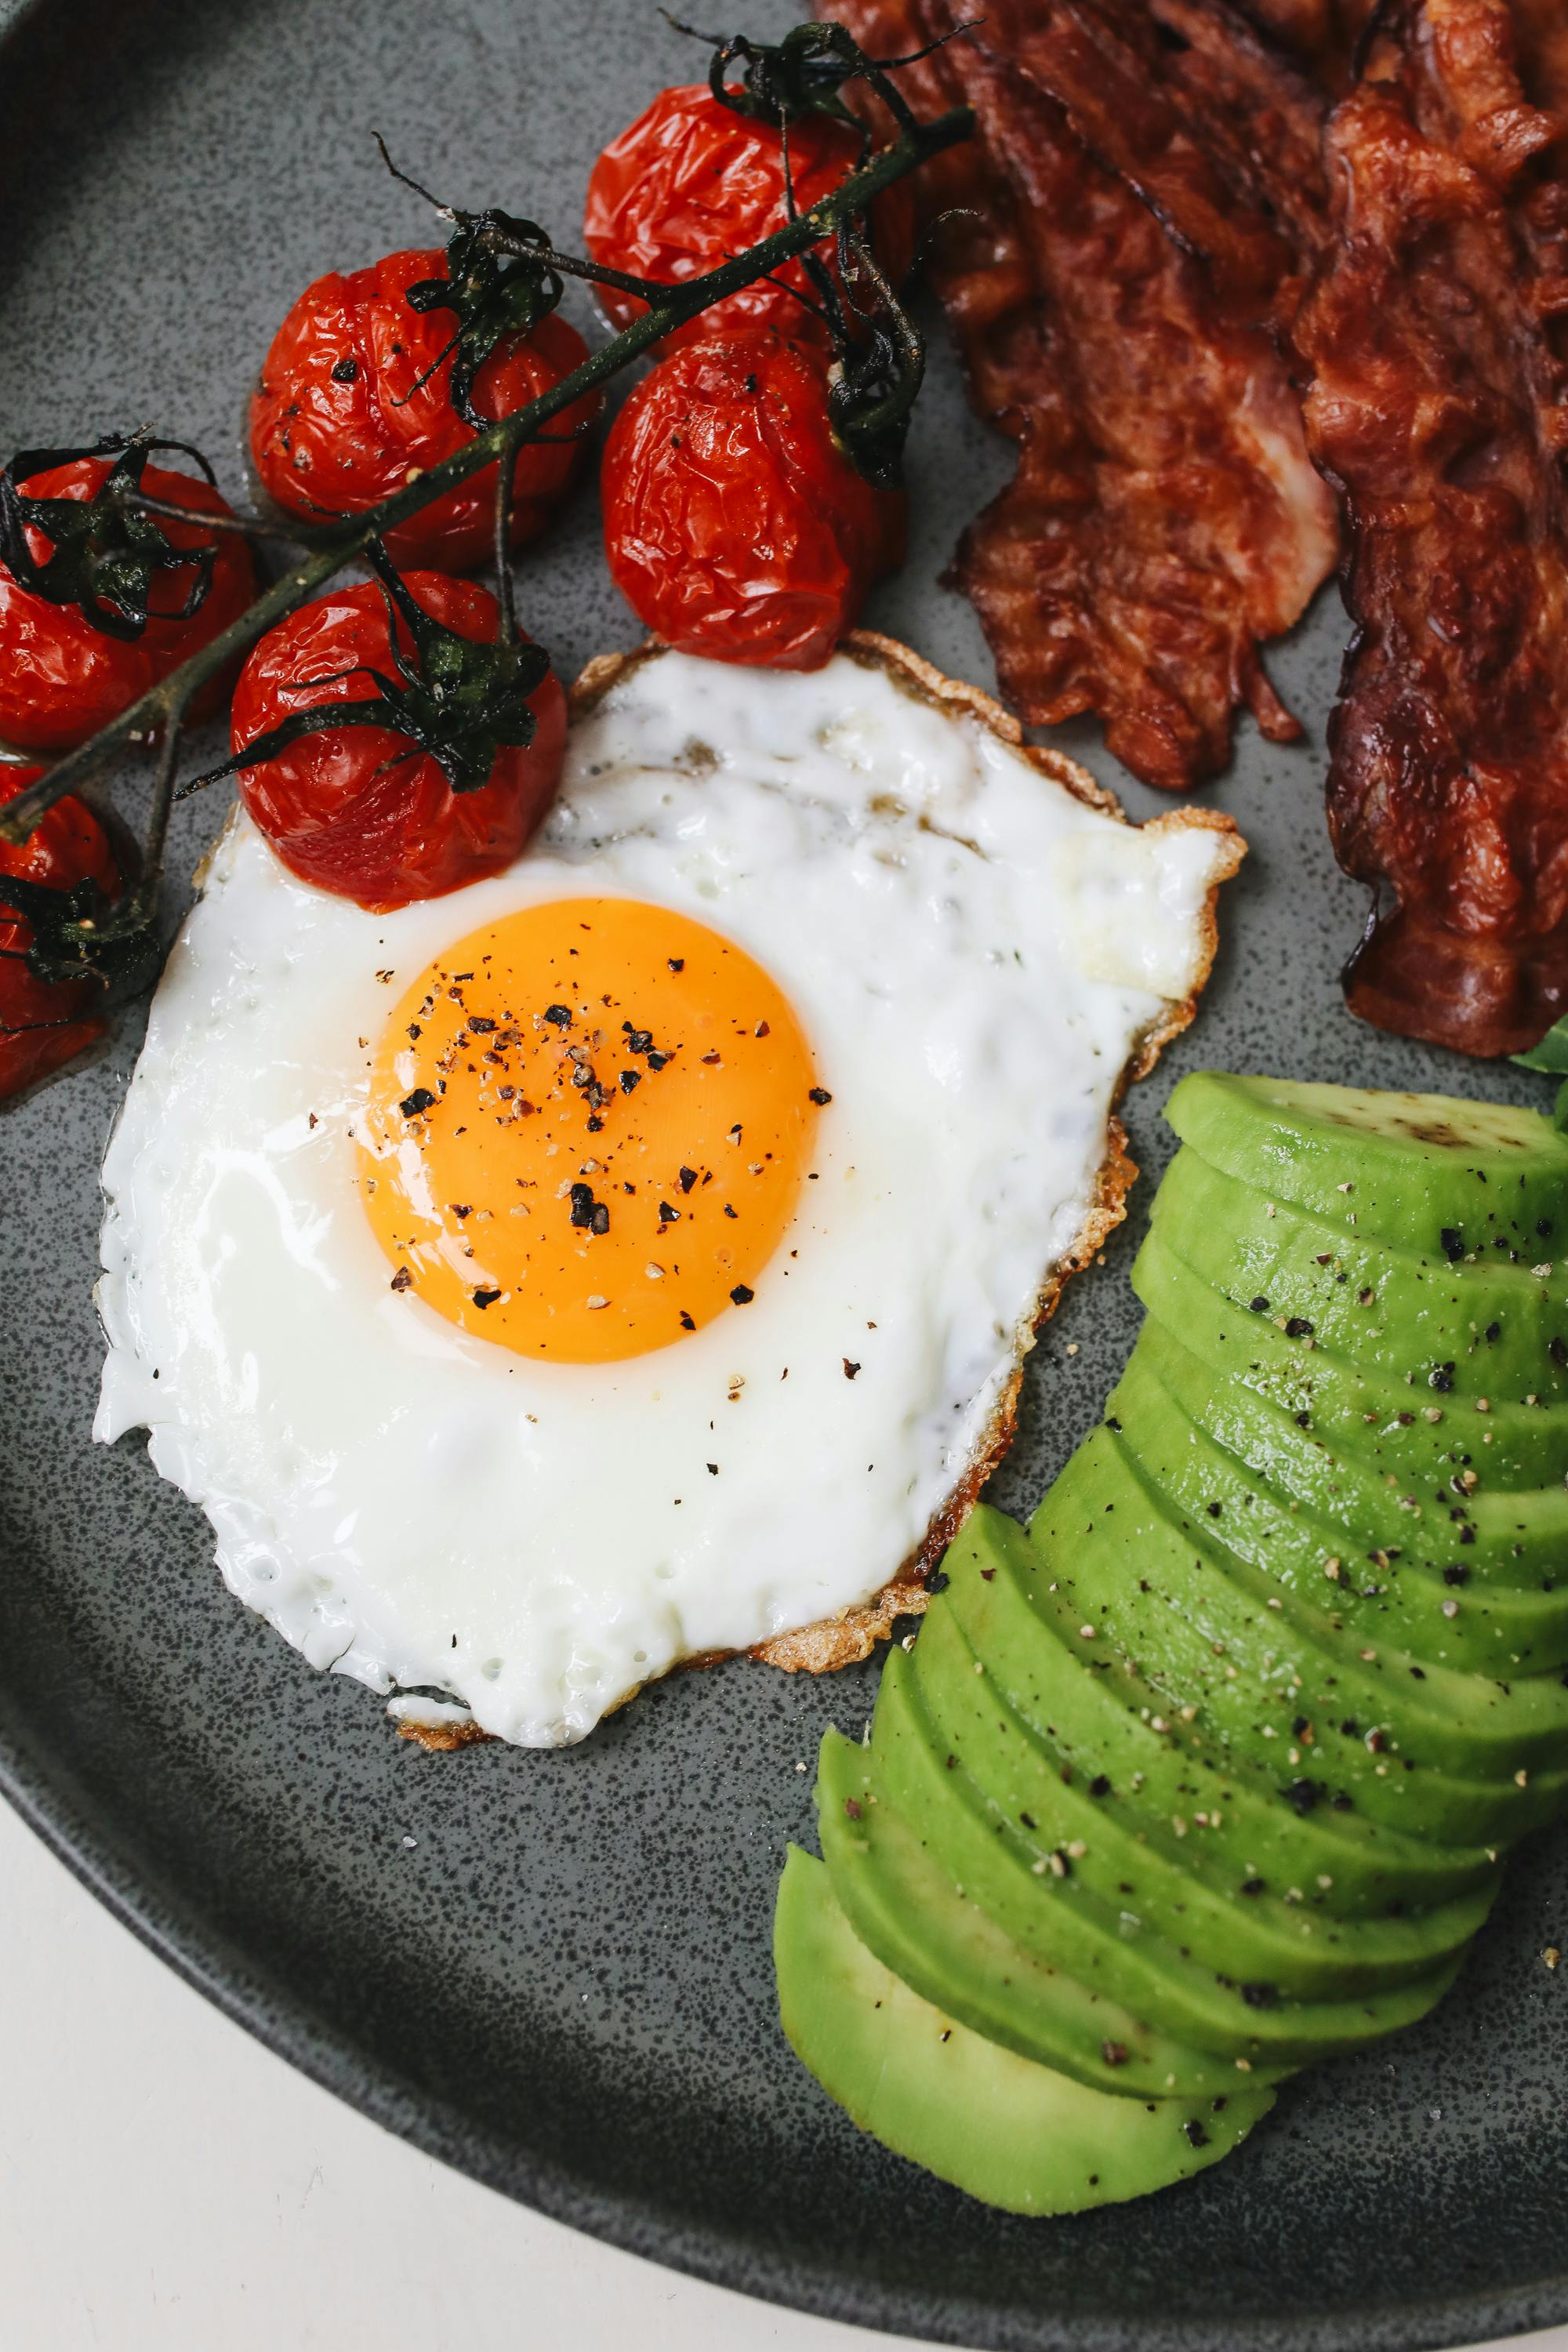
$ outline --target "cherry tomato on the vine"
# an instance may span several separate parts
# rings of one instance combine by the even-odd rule
[[[855,618],[873,580],[902,558],[903,494],[876,488],[858,475],[832,436],[827,416],[828,355],[816,347],[793,344],[772,329],[752,327],[714,341],[683,346],[659,363],[626,399],[605,446],[602,481],[606,556],[614,579],[645,625],[676,647],[714,659],[801,669],[821,667]]]
[[[409,288],[448,274],[446,253],[436,248],[398,252],[347,276],[332,271],[315,281],[296,301],[272,341],[250,408],[250,447],[258,478],[277,504],[294,516],[315,522],[361,512],[405,487],[475,437],[450,399],[452,314],[445,310],[417,310],[407,300]],[[584,340],[558,313],[549,312],[524,336],[508,336],[487,358],[473,384],[473,407],[483,419],[499,420],[551,389],[588,356]],[[465,570],[483,561],[490,551],[496,470],[493,464],[393,530],[385,540],[394,562]],[[545,528],[584,458],[587,429],[599,413],[600,394],[584,394],[547,426],[550,437],[520,451],[514,474],[513,544],[533,538]]]
[[[25,844],[0,844],[0,1100],[11,1096],[69,1060],[103,1034],[102,991],[92,980],[47,983],[34,977],[25,959],[35,937],[30,924],[5,904],[4,877],[16,877],[46,887],[65,890],[88,878],[110,896],[118,891],[121,877],[107,837],[96,817],[80,801],[68,796],[56,803]],[[38,767],[0,766],[0,806],[12,800],[44,772]]]
[[[148,495],[192,510],[192,524],[160,519],[160,527],[177,549],[216,547],[210,586],[196,612],[179,617],[197,578],[195,565],[174,564],[156,572],[150,593],[151,617],[139,636],[122,639],[95,627],[74,604],[55,603],[21,584],[0,561],[0,741],[25,751],[65,751],[81,744],[240,615],[255,593],[254,568],[246,541],[235,533],[203,533],[200,516],[231,514],[227,502],[205,479],[148,464],[141,486]],[[85,457],[26,478],[17,485],[28,499],[88,499],[100,488],[111,468],[109,457]],[[225,680],[216,679],[195,699],[190,716],[198,720],[221,706]],[[27,546],[41,563],[52,551],[45,533],[28,525]]]
[[[377,912],[452,890],[503,868],[515,857],[546,810],[559,780],[566,733],[566,698],[551,672],[529,698],[536,730],[527,748],[501,747],[487,782],[475,792],[454,793],[436,758],[388,727],[357,723],[305,737],[238,777],[244,805],[286,866],[300,877]],[[392,639],[384,592],[374,581],[341,587],[297,610],[258,642],[243,669],[232,704],[232,744],[237,755],[301,709],[364,698],[376,690],[367,678],[335,675],[363,664],[390,673]],[[488,588],[430,571],[403,575],[415,602],[456,634],[478,643],[496,643],[500,608]],[[406,656],[411,641],[401,619],[397,639]]]
[[[715,98],[706,84],[668,89],[599,155],[589,181],[584,234],[591,257],[603,266],[665,284],[678,284],[714,268],[787,224],[784,141],[775,123],[735,111]],[[810,296],[810,279],[798,257],[763,278],[712,306],[658,346],[663,352],[745,325],[773,324],[795,340],[827,341],[826,326],[784,286]],[[814,112],[794,121],[788,131],[789,174],[801,212],[837,187],[859,159],[860,137],[847,123]],[[874,249],[896,283],[908,266],[912,246],[912,201],[906,183],[898,182],[877,201],[872,215]],[[602,287],[598,297],[609,319],[623,327],[646,309],[639,298]]]

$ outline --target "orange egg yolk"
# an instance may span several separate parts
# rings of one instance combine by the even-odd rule
[[[795,1213],[823,1101],[801,1025],[776,984],[751,957],[705,925],[637,899],[582,898],[527,907],[467,937],[429,965],[395,1007],[375,1060],[368,1117],[361,1127],[360,1187],[397,1291],[412,1291],[458,1327],[540,1360],[605,1363],[660,1349],[756,1298]]]

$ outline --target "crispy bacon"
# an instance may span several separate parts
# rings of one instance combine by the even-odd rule
[[[1218,0],[1162,0],[1163,31],[1139,0],[989,0],[983,26],[966,35],[963,0],[839,0],[834,13],[876,54],[898,54],[943,34],[960,36],[905,76],[926,78],[914,103],[971,102],[980,125],[963,184],[950,180],[941,195],[983,207],[985,226],[943,249],[937,278],[979,410],[1021,445],[1016,479],[964,537],[952,575],[973,600],[994,649],[1003,691],[1028,720],[1048,724],[1090,710],[1102,717],[1108,746],[1146,782],[1183,789],[1226,764],[1235,708],[1247,706],[1273,740],[1300,732],[1265,677],[1257,645],[1293,623],[1335,558],[1333,503],[1307,459],[1296,400],[1265,321],[1292,297],[1315,245],[1309,122],[1320,102]],[[1266,94],[1279,121],[1278,160],[1262,122]],[[1239,35],[1233,58],[1221,64],[1224,31]]]
[[[1342,490],[1352,531],[1344,595],[1357,627],[1331,731],[1330,826],[1342,866],[1373,887],[1373,916],[1345,977],[1351,1009],[1379,1026],[1485,1055],[1530,1046],[1568,1007],[1568,536],[1562,458],[1568,418],[1546,322],[1552,308],[1521,209],[1538,198],[1553,122],[1530,107],[1519,82],[1504,0],[1429,0],[1376,42],[1365,79],[1334,112],[1328,139],[1336,240],[1298,320],[1297,343],[1316,372],[1305,412],[1314,457]]]

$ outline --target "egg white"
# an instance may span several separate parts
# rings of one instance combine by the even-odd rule
[[[243,818],[227,831],[167,966],[106,1168],[100,1308],[109,1341],[96,1435],[146,1426],[153,1465],[207,1511],[225,1580],[316,1664],[384,1692],[432,1692],[489,1732],[531,1746],[577,1739],[633,1689],[691,1654],[742,1648],[862,1604],[911,1556],[989,1430],[1048,1271],[1070,1250],[1092,1207],[1115,1091],[1134,1048],[1202,976],[1212,885],[1235,861],[1233,842],[1200,826],[1130,827],[1047,779],[984,726],[844,656],[807,677],[662,656],[636,666],[574,730],[561,800],[531,852],[497,879],[380,918],[292,879]],[[532,1364],[395,1293],[357,1192],[355,1136],[384,1022],[403,989],[443,948],[516,907],[583,892],[634,896],[685,911],[727,934],[773,972],[802,1019],[829,1103],[796,1219],[754,1298],[678,1345],[618,1365]]]

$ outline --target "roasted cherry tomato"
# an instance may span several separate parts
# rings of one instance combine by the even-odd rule
[[[552,672],[529,698],[536,727],[529,746],[499,750],[486,785],[454,793],[437,759],[387,727],[356,724],[305,737],[238,777],[246,807],[286,866],[303,879],[378,912],[449,891],[501,869],[514,858],[545,811],[558,782],[566,735],[566,698]],[[390,619],[379,584],[349,584],[301,607],[269,632],[252,650],[237,684],[232,709],[232,748],[238,754],[301,709],[374,695],[374,680],[338,675],[366,664],[385,676],[392,670]],[[496,642],[500,607],[489,591],[475,583],[416,570],[404,582],[415,601],[447,628],[476,642]],[[411,641],[400,619],[397,641],[406,656]]]
[[[4,877],[17,877],[46,887],[65,890],[88,878],[110,896],[118,891],[121,877],[107,837],[96,817],[80,801],[68,796],[55,804],[26,844],[0,844],[0,1099],[15,1094],[73,1057],[103,1034],[102,990],[92,981],[46,983],[34,977],[25,959],[35,937],[31,926],[5,904]],[[0,768],[0,805],[10,801],[44,772],[40,768],[4,766]]]
[[[317,280],[295,302],[272,341],[250,409],[250,447],[259,479],[279,507],[310,522],[362,512],[401,488],[475,437],[450,399],[451,359],[437,363],[451,339],[455,320],[447,310],[416,310],[406,299],[410,287],[447,275],[447,254],[438,248],[399,252],[346,277],[333,271]],[[473,408],[483,418],[499,420],[550,389],[587,357],[587,346],[571,324],[551,311],[525,337],[509,336],[488,357],[473,383]],[[386,544],[395,562],[463,570],[483,561],[491,548],[495,468],[492,465],[388,533]],[[542,531],[583,459],[585,431],[598,414],[601,395],[593,392],[572,405],[547,426],[552,438],[523,447],[516,463],[512,538],[517,544]]]
[[[859,477],[833,437],[827,416],[828,354],[793,343],[770,328],[754,328],[675,351],[636,388],[620,412],[604,454],[603,497],[606,553],[613,577],[645,625],[676,647],[715,659],[806,669],[822,666],[854,619],[874,578],[902,558],[903,494],[878,489]]]
[[[180,618],[198,577],[194,566],[172,565],[155,574],[149,600],[153,615],[139,636],[124,640],[97,629],[74,604],[57,604],[21,585],[0,561],[0,741],[24,751],[64,751],[81,744],[240,614],[255,594],[255,572],[247,544],[237,533],[203,534],[199,520],[189,525],[160,518],[160,526],[175,547],[216,548],[210,585],[196,612]],[[32,475],[17,485],[29,499],[86,499],[97,492],[110,471],[110,460],[94,456]],[[141,480],[146,494],[202,514],[227,515],[233,510],[206,480],[147,464]],[[190,715],[198,720],[221,706],[226,680],[217,678],[197,698]],[[29,525],[27,544],[40,562],[51,552],[47,537]]]
[[[784,142],[776,124],[735,111],[701,85],[664,89],[643,114],[603,151],[589,179],[584,238],[592,258],[605,267],[668,285],[710,270],[787,224]],[[784,286],[810,295],[810,280],[798,257],[772,274],[782,285],[761,278],[703,312],[662,342],[663,352],[744,325],[772,324],[796,340],[827,341],[826,325]],[[803,211],[837,186],[859,159],[860,137],[847,123],[812,112],[791,123],[788,138],[789,168],[797,208]],[[905,272],[912,247],[912,204],[907,186],[900,181],[879,200],[872,215],[875,249],[895,280]],[[598,296],[609,319],[623,327],[646,309],[640,299],[603,287]]]

